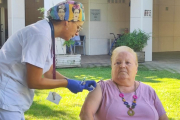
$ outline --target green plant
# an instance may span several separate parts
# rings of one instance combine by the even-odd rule
[[[135,30],[131,33],[124,34],[122,37],[119,37],[121,38],[117,40],[116,48],[118,46],[127,46],[131,48],[135,51],[142,51],[142,50],[147,44],[147,40],[149,40],[150,36],[150,34],[146,33],[143,31],[139,29],[137,30]]]
[[[72,45],[74,45],[75,41],[71,40],[67,40],[69,41],[65,41],[63,45],[64,46],[65,45],[69,47]]]
[[[72,45],[74,45],[75,41],[71,40],[66,41],[64,42],[63,46],[66,45],[68,47],[70,47],[71,54],[73,54]]]
[[[41,8],[37,9],[40,13],[41,15],[42,13],[42,17],[37,17],[43,19],[45,18],[44,15],[45,8],[43,7],[39,7]]]

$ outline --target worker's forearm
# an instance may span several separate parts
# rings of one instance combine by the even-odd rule
[[[68,78],[64,76],[63,75],[56,71],[56,79],[57,79]]]
[[[42,78],[39,80],[35,82],[37,83],[29,83],[28,86],[29,88],[34,89],[51,89],[61,87],[66,87],[68,83],[66,79],[54,79]]]
[[[56,79],[59,79],[68,78],[64,76],[63,75],[56,71]],[[53,73],[50,72],[45,74],[44,75],[45,78],[53,79]]]

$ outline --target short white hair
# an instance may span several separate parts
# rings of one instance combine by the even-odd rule
[[[129,52],[135,57],[136,61],[135,60],[137,67],[138,65],[138,58],[136,52],[134,52],[134,50],[127,46],[121,46],[117,47],[113,50],[111,58],[111,62],[112,62],[114,54],[125,51],[128,52]]]

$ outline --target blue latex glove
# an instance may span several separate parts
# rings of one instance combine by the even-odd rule
[[[67,79],[68,83],[67,87],[71,92],[76,93],[84,91],[82,90],[84,89],[88,89],[86,90],[92,91],[96,86],[96,82],[94,81],[86,81],[82,82],[77,80]]]
[[[86,90],[91,91],[95,89],[96,87],[96,82],[94,81],[84,81],[85,83],[85,89],[88,89]]]
[[[67,79],[68,83],[67,87],[71,92],[75,93],[82,92],[85,87],[84,85],[81,85],[81,81],[69,79]]]

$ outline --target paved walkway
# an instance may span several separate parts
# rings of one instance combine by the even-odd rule
[[[139,63],[139,65],[143,65],[151,70],[165,70],[169,71],[173,73],[180,73],[180,52],[163,52],[159,53],[153,53],[153,61],[149,62],[141,63]],[[110,62],[111,56],[107,55],[91,55],[89,56],[85,55],[87,56],[82,56],[81,59],[81,66],[84,67],[93,67],[106,66],[110,66],[111,64],[111,60]]]

